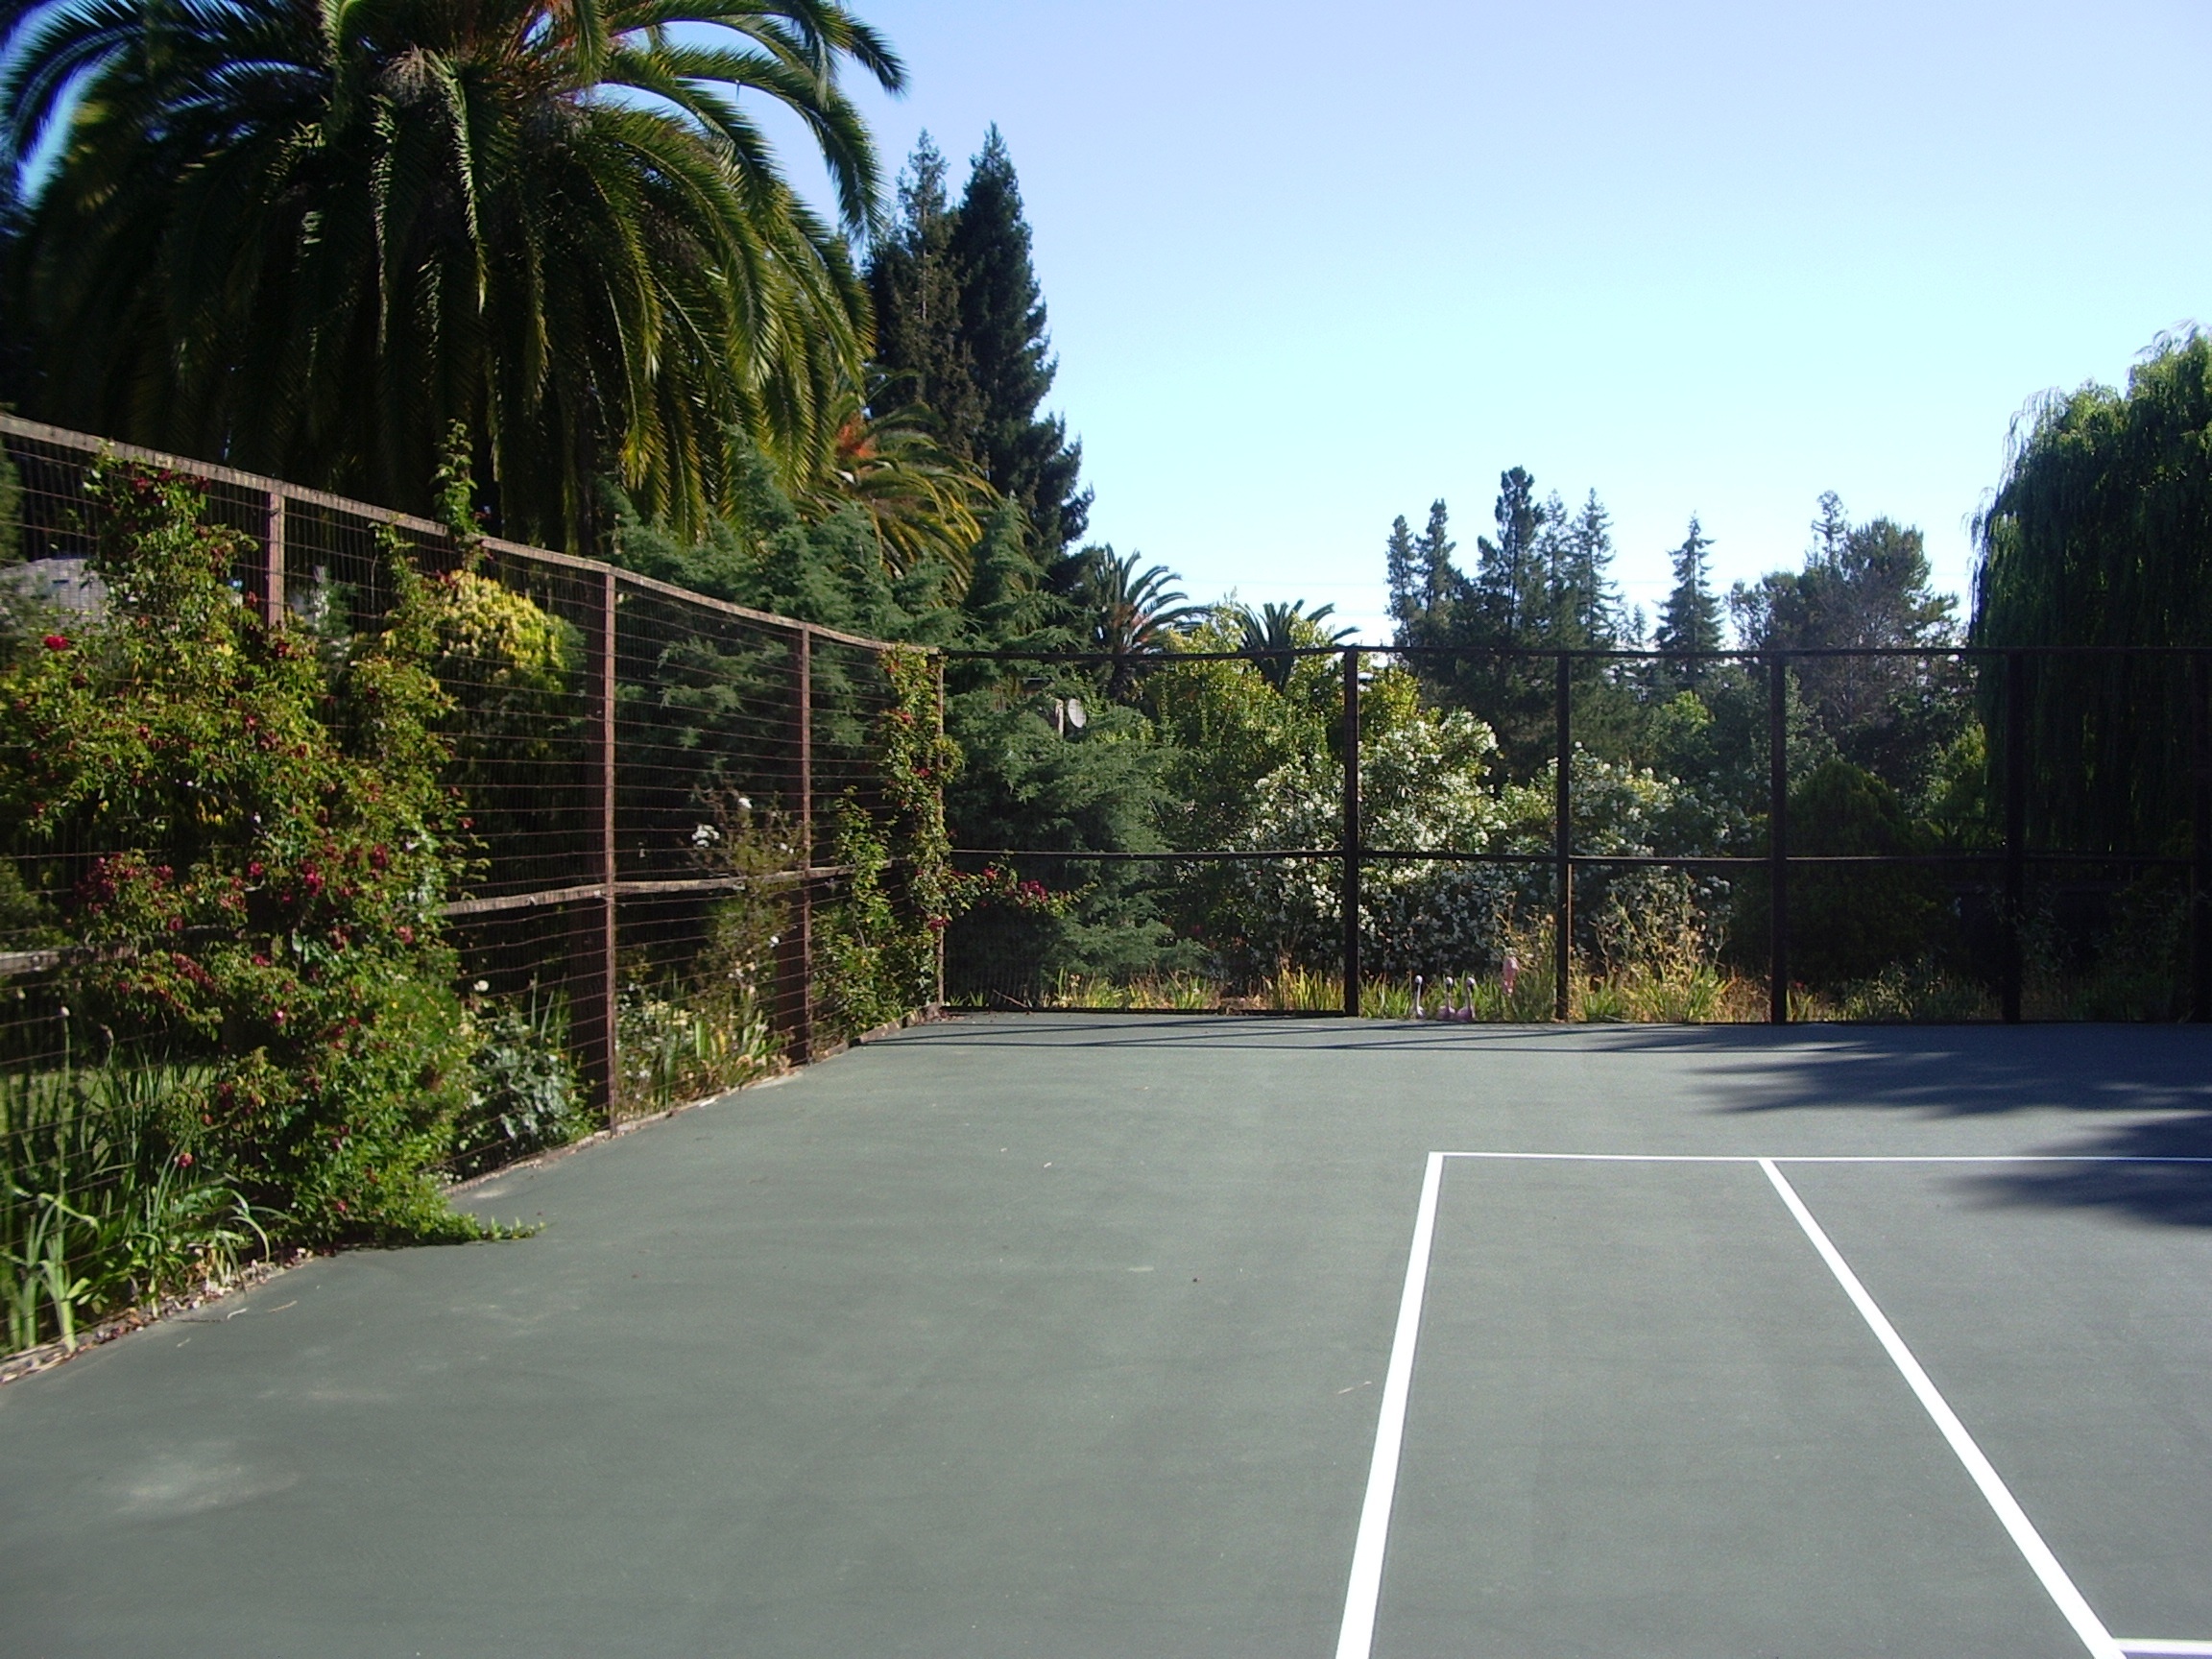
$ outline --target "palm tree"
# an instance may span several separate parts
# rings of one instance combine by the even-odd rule
[[[1329,631],[1320,626],[1334,612],[1334,604],[1325,604],[1308,613],[1301,599],[1286,605],[1268,603],[1260,613],[1241,606],[1235,614],[1241,627],[1243,650],[1250,652],[1261,674],[1278,693],[1286,693],[1296,659],[1289,654],[1295,648],[1336,643],[1356,635],[1354,627]]]
[[[1113,659],[1106,687],[1109,697],[1124,698],[1133,687],[1135,671],[1130,658],[1164,653],[1171,636],[1204,618],[1204,608],[1183,603],[1188,595],[1167,587],[1177,576],[1161,565],[1138,572],[1139,552],[1118,559],[1111,546],[1085,549],[1083,571],[1072,599],[1087,628],[1088,649],[1109,655]]]
[[[575,546],[589,540],[600,477],[613,477],[645,512],[689,533],[722,501],[735,443],[757,444],[794,483],[826,460],[868,345],[867,304],[843,237],[793,195],[753,113],[759,99],[797,115],[825,160],[847,232],[873,225],[880,178],[871,136],[839,80],[848,62],[896,91],[904,72],[883,40],[836,0],[0,0],[0,199],[20,192],[1,304],[29,344],[24,403],[47,419],[421,509],[450,421],[479,434],[476,464],[504,532]],[[59,122],[58,161],[42,182],[24,170]]]
[[[832,451],[828,463],[796,492],[798,503],[812,517],[824,517],[843,508],[857,507],[872,523],[886,566],[897,574],[934,559],[964,582],[971,576],[974,551],[984,533],[984,522],[999,499],[977,469],[949,452],[938,439],[929,412],[916,405],[872,414],[860,392],[850,388],[840,393]]]

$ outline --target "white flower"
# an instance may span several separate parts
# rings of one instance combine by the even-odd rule
[[[486,993],[491,989],[489,979],[480,978],[473,983],[472,990],[479,994]]]
[[[691,836],[691,842],[694,847],[703,849],[719,843],[722,838],[720,831],[713,826],[702,823],[696,826]]]

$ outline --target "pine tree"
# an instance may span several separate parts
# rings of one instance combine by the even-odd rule
[[[961,277],[951,245],[956,221],[944,189],[948,163],[926,131],[899,180],[900,212],[892,229],[872,251],[867,275],[877,324],[876,364],[884,378],[874,401],[894,408],[919,403],[934,416],[940,440],[956,457],[972,461],[977,456],[984,415],[972,359],[962,333]]]
[[[1554,630],[1560,643],[1581,651],[1615,646],[1622,641],[1622,601],[1613,589],[1613,517],[1593,489],[1575,517],[1563,517],[1552,539],[1552,609],[1556,609]]]
[[[1493,508],[1498,539],[1479,538],[1475,590],[1476,606],[1498,642],[1523,643],[1525,628],[1531,619],[1532,600],[1542,589],[1538,540],[1546,520],[1545,508],[1536,501],[1533,478],[1524,468],[1516,467],[1501,474],[1499,493]]]
[[[974,164],[949,242],[960,275],[961,332],[980,404],[975,454],[995,489],[1022,503],[1030,517],[1042,556],[1053,558],[1081,538],[1092,495],[1078,487],[1081,445],[1069,443],[1063,419],[1037,413],[1057,373],[1049,349],[1046,308],[1031,262],[1031,231],[1026,224],[1014,167],[1004,139],[994,125]]]
[[[1662,611],[1654,641],[1657,650],[1669,654],[1717,651],[1723,646],[1719,601],[1711,589],[1705,555],[1714,542],[1703,535],[1698,517],[1692,516],[1685,541],[1671,553],[1674,585]],[[1711,675],[1712,663],[1693,661],[1674,665],[1675,678],[1684,684],[1696,685]]]
[[[1385,544],[1386,578],[1389,593],[1389,611],[1398,626],[1400,643],[1411,643],[1407,633],[1427,612],[1427,593],[1416,573],[1416,549],[1407,520],[1402,514],[1395,518]]]

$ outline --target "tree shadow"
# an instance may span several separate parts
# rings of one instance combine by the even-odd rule
[[[1229,1015],[1115,1014],[986,1015],[912,1027],[885,1041],[1004,1048],[1287,1050],[1461,1054],[1668,1055],[1689,1066],[1719,1114],[1749,1116],[1793,1113],[1892,1111],[1926,1119],[2063,1113],[2085,1133],[2036,1150],[2067,1158],[2143,1160],[2019,1166],[1965,1178],[1985,1202],[2102,1211],[2168,1225],[2212,1228],[2212,1164],[2158,1161],[2212,1158],[2212,1028],[2170,1025],[1886,1026],[1519,1026]]]

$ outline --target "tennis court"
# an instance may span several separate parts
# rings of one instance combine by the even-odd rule
[[[332,1258],[0,1391],[0,1650],[10,1654],[1476,1655],[2212,1654],[2212,1040],[2195,1028],[1503,1028],[1254,1019],[1032,1016],[925,1025],[759,1090],[474,1190],[484,1212],[545,1223],[519,1243]]]

